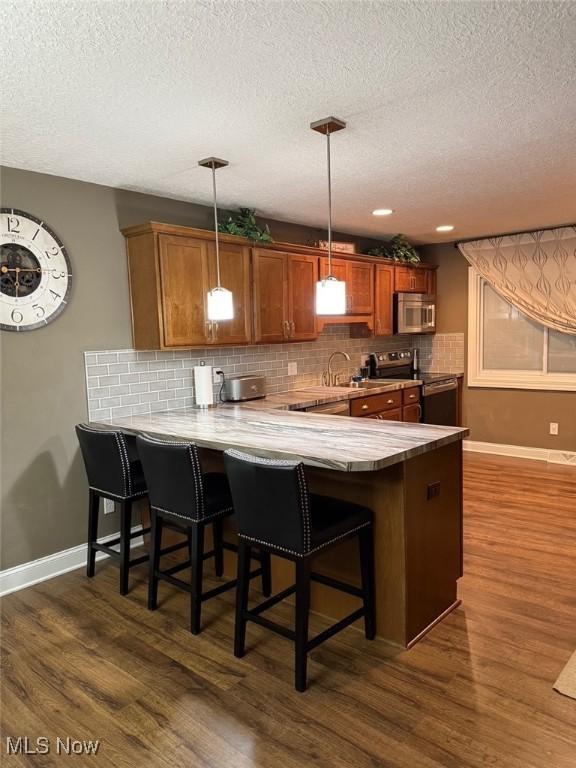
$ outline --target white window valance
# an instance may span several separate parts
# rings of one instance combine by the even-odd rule
[[[561,332],[576,335],[576,226],[565,227],[490,238],[458,244],[459,249],[474,268],[500,295],[526,315],[542,325]]]

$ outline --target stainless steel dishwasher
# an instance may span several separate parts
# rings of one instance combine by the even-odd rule
[[[447,379],[423,385],[422,390],[423,422],[427,424],[443,425],[448,426],[458,426],[458,382],[457,378],[447,378]]]

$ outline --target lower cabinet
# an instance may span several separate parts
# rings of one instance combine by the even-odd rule
[[[421,408],[419,404],[411,405],[403,407],[403,414],[402,421],[407,422],[419,423],[421,419]]]
[[[397,421],[418,423],[421,419],[420,392],[420,387],[410,387],[405,389],[383,394],[374,395],[358,398],[351,401],[351,415],[381,420]]]
[[[402,409],[397,408],[385,411],[372,415],[368,418],[373,418],[381,420],[396,421],[403,421],[402,414]]]

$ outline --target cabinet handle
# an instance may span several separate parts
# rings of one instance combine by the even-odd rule
[[[288,321],[284,320],[282,322],[282,334],[284,338],[287,338],[287,322]]]
[[[216,321],[212,323],[213,334],[212,339],[213,341],[217,340],[218,336],[219,323]]]
[[[376,321],[376,332],[379,333],[381,328],[381,322],[380,318],[377,318]]]
[[[290,324],[291,326],[291,337],[294,337],[295,335],[295,322],[293,321],[292,320]]]
[[[419,414],[418,419],[419,423],[421,421],[423,412],[422,407],[420,404],[417,404],[418,410],[419,408]]]
[[[393,404],[394,402],[394,400],[392,399],[388,399],[387,402],[387,404]]]
[[[368,404],[363,404],[361,407],[362,410],[367,410],[369,408]]]
[[[208,341],[212,341],[212,321],[207,321],[205,322],[206,330],[206,336]]]
[[[409,399],[415,399],[416,397],[416,395],[414,394],[410,394],[409,397]]]

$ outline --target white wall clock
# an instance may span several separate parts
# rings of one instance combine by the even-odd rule
[[[69,258],[64,246],[56,234],[41,220],[23,211],[7,208],[0,208],[0,329],[10,331],[28,331],[43,327],[56,318],[68,304],[72,284],[72,272]]]

